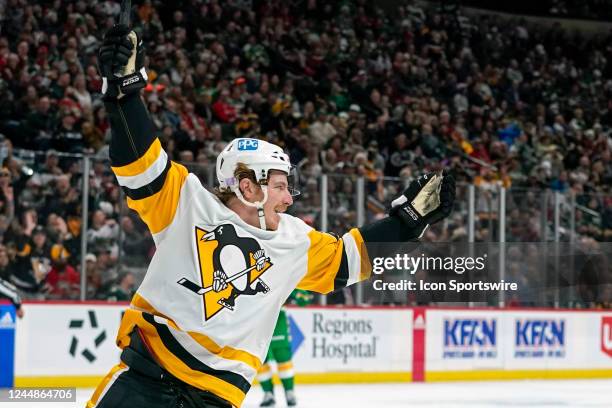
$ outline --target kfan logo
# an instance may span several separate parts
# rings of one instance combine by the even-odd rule
[[[252,151],[257,150],[259,141],[256,139],[240,139],[238,142],[238,150],[241,151]]]
[[[607,317],[602,317],[601,336],[601,350],[605,353],[612,357],[612,315]]]
[[[497,354],[496,331],[497,323],[495,319],[474,318],[470,319],[454,319],[448,318],[444,320],[444,343],[443,358],[455,359],[456,358],[485,358],[483,359],[495,358]]]
[[[546,357],[557,358],[561,358],[565,356],[565,320],[561,319],[556,320],[550,319],[522,319],[516,320],[515,329],[515,357],[520,358],[541,358]]]

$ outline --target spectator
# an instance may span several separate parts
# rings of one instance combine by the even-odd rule
[[[55,194],[48,196],[46,204],[44,208],[44,216],[54,213],[64,218],[67,214],[76,212],[76,208],[79,204],[78,190],[71,185],[71,177],[63,173],[56,177],[51,184],[51,185]]]
[[[109,300],[118,301],[129,301],[133,296],[135,292],[134,287],[134,275],[128,272],[120,274],[117,279],[117,283],[111,287],[107,297]]]
[[[47,234],[44,228],[38,225],[32,232],[32,247],[30,255],[31,269],[32,267],[33,274],[37,282],[44,281],[46,277],[51,270],[52,264],[52,246],[47,239]]]
[[[97,266],[97,258],[93,253],[89,253],[85,255],[86,268],[87,286],[87,290],[86,299],[100,299],[107,298],[103,292],[103,277],[101,272]]]
[[[58,299],[78,299],[80,290],[80,275],[68,262],[70,255],[61,244],[55,244],[51,249],[51,253],[52,267],[46,278],[45,285],[45,290],[49,298]]]
[[[342,175],[330,181],[329,202],[335,204],[332,229],[356,220],[350,197],[357,192],[354,175],[366,176],[367,219],[377,218],[409,177],[444,166],[452,168],[460,181],[477,184],[479,213],[495,218],[498,186],[512,187],[508,193],[508,224],[515,239],[545,239],[537,223],[548,216],[539,209],[543,189],[575,193],[578,204],[588,210],[577,212],[579,231],[601,239],[610,239],[610,206],[605,197],[612,195],[612,59],[609,32],[594,36],[569,33],[558,24],[546,28],[521,20],[483,15],[465,17],[459,7],[433,8],[400,5],[385,12],[372,2],[348,0],[339,7],[323,2],[310,2],[305,10],[299,3],[256,2],[244,11],[231,2],[160,3],[146,0],[133,12],[134,26],[151,47],[147,52],[149,83],[143,95],[170,159],[211,163],[227,141],[241,134],[268,139],[286,148],[300,168],[304,192],[296,208],[310,223],[320,218],[320,186],[317,179],[322,173]],[[62,242],[74,265],[78,265],[82,177],[78,160],[65,153],[93,153],[102,158],[107,154],[108,122],[99,93],[101,82],[94,55],[100,36],[120,11],[115,1],[81,2],[76,6],[62,0],[31,14],[10,9],[0,37],[0,132],[6,135],[0,146],[0,155],[9,177],[0,177],[0,232],[13,262],[20,266],[20,255],[37,225],[47,226],[47,244]],[[144,263],[151,253],[151,240],[126,218],[118,218],[121,196],[112,176],[96,167],[89,177],[91,222],[86,236],[103,282],[113,278],[118,262]],[[610,15],[598,1],[557,0],[512,4],[517,11],[526,5],[539,13],[593,17]],[[43,150],[44,160],[34,160],[34,177],[24,175],[24,164],[11,147]],[[485,221],[476,235],[484,239],[496,231]],[[126,238],[118,245],[118,223],[125,224]],[[209,172],[200,166],[194,171],[208,182]],[[14,271],[27,276],[31,269]],[[529,222],[515,221],[524,215]]]
[[[14,194],[12,185],[11,184],[11,172],[6,168],[1,168],[0,171],[0,233],[5,233],[13,219],[15,212]]]
[[[113,252],[116,253],[115,242],[119,234],[119,226],[114,218],[107,218],[107,214],[101,210],[95,210],[91,217],[90,227],[87,232],[87,241],[90,248],[95,251],[104,248],[109,249],[113,246]]]
[[[129,216],[123,216],[121,219],[121,229],[124,234],[123,244],[121,250],[121,254],[123,262],[126,266],[139,267],[146,264],[149,255],[154,245],[151,237],[147,229],[137,229],[134,220]]]

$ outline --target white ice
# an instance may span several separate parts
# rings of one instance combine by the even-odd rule
[[[612,407],[612,380],[566,380],[560,381],[468,382],[434,383],[370,384],[330,385],[296,385],[299,408],[379,408],[420,407],[437,408],[455,407],[459,408],[472,407],[480,408],[489,407],[516,407],[535,408],[568,407],[575,408]],[[1,408],[68,408],[83,407],[93,390],[78,390],[76,403],[0,403]],[[243,408],[254,408],[259,406],[262,396],[261,387],[255,386],[247,396]],[[276,387],[277,407],[285,407],[283,389]]]

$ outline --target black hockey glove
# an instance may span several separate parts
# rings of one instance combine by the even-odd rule
[[[98,60],[99,69],[103,79],[102,92],[106,101],[116,100],[124,96],[138,91],[146,86],[147,76],[144,66],[145,53],[142,41],[135,32],[130,30],[127,25],[117,24],[105,34],[103,43],[99,51]]]
[[[403,193],[403,194],[391,203],[392,207],[390,211],[390,215],[394,215],[400,218],[407,226],[410,230],[414,230],[416,236],[421,237],[428,226],[436,223],[449,215],[452,210],[455,198],[455,182],[453,176],[444,172],[442,175],[435,173],[424,175],[413,181]]]

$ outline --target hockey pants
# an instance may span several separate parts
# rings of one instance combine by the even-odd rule
[[[209,392],[197,389],[175,378],[155,362],[144,345],[136,328],[131,336],[130,346],[126,347],[121,354],[121,363],[111,370],[103,382],[99,385],[86,408],[231,408],[231,404]]]

